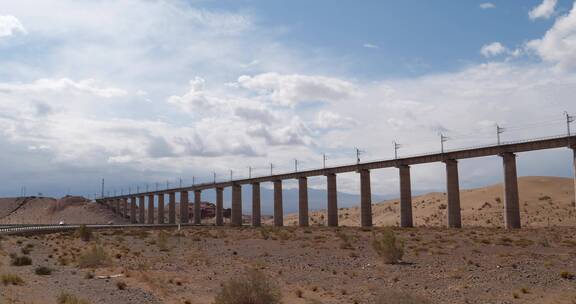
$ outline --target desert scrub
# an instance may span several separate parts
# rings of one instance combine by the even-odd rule
[[[108,255],[103,247],[98,245],[94,245],[91,249],[88,250],[78,257],[78,266],[81,268],[97,268],[106,265],[109,261]]]
[[[254,304],[277,304],[281,303],[281,294],[278,285],[267,277],[261,272],[257,270],[251,270],[243,276],[229,281],[225,283],[215,299],[215,304],[243,304],[247,303]]]
[[[168,244],[168,234],[164,231],[160,231],[158,235],[158,237],[156,243],[158,247],[159,251],[164,252],[169,251]]]
[[[574,274],[567,271],[562,271],[560,274],[561,278],[565,279],[570,280],[574,279],[576,276]]]
[[[57,303],[60,304],[91,304],[87,300],[81,299],[71,294],[62,292],[58,295],[57,299]]]
[[[24,266],[31,265],[32,263],[32,261],[30,257],[26,256],[18,256],[12,255],[11,258],[11,265],[16,266]]]
[[[395,264],[400,262],[404,254],[403,243],[397,239],[392,229],[386,227],[379,236],[375,234],[373,236],[372,246],[378,255],[383,259],[384,263],[389,264]]]
[[[378,304],[429,304],[430,301],[414,295],[408,293],[396,291],[386,291],[380,293],[377,297],[375,303]]]
[[[16,275],[12,274],[4,274],[0,276],[0,280],[4,286],[11,285],[23,285],[24,283],[23,279]]]
[[[44,266],[40,266],[36,268],[35,269],[35,274],[40,275],[51,275],[51,274],[53,270],[51,268]]]
[[[78,229],[77,234],[82,241],[87,242],[91,240],[92,238],[92,233],[88,227],[84,224],[82,224]]]

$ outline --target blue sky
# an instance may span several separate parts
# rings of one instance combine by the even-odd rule
[[[529,11],[538,4],[540,0],[526,1],[494,1],[495,8],[485,9],[478,8],[484,1],[420,1],[416,0],[398,1],[342,1],[337,3],[326,0],[322,1],[211,1],[201,2],[202,6],[212,9],[246,11],[254,14],[258,23],[264,27],[285,29],[281,35],[282,42],[305,53],[313,54],[317,51],[327,52],[347,63],[344,71],[362,79],[377,79],[401,76],[411,76],[442,71],[454,71],[466,65],[485,61],[477,50],[483,45],[495,41],[500,41],[512,46],[517,46],[543,35],[553,22],[553,18],[533,23],[527,16]],[[570,1],[559,1],[557,13],[565,12],[571,5]],[[365,48],[364,44],[371,44],[379,48]]]
[[[267,173],[271,162],[278,172],[292,170],[294,159],[299,159],[301,169],[320,167],[323,152],[328,155],[328,166],[355,161],[354,146],[364,150],[363,161],[393,157],[392,140],[402,143],[400,156],[439,150],[439,131],[450,137],[446,148],[453,149],[495,142],[494,128],[497,123],[507,128],[502,140],[515,140],[564,133],[563,111],[576,113],[573,100],[576,83],[576,11],[572,0],[495,1],[259,1],[113,0],[93,1],[53,0],[4,0],[0,5],[0,142],[4,148],[0,155],[1,196],[16,195],[24,185],[30,192],[59,196],[69,191],[90,196],[97,192],[102,176],[117,190],[183,179],[185,184],[212,180],[214,171],[220,179],[246,176],[250,165],[256,175]],[[572,175],[568,149],[521,155],[518,172],[523,175]],[[494,158],[462,161],[461,179],[463,187],[476,187],[501,181],[500,159]],[[443,167],[438,164],[413,167],[414,192],[443,190]],[[373,192],[389,196],[397,195],[397,171],[381,170],[373,172]],[[358,192],[358,178],[353,174],[339,177],[339,190],[351,193]],[[311,187],[324,189],[323,179],[313,179]]]

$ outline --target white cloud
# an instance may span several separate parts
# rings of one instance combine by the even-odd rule
[[[371,48],[375,49],[380,48],[376,45],[371,43],[364,43],[363,46],[365,48]]]
[[[494,42],[485,45],[481,47],[480,53],[485,57],[493,57],[501,55],[508,52],[508,49],[505,47],[499,42]]]
[[[492,3],[488,2],[484,2],[486,3],[482,3],[478,6],[482,9],[492,9],[496,8],[496,5]]]
[[[527,43],[527,48],[536,52],[544,61],[552,63],[563,69],[571,69],[576,67],[576,2],[570,12],[566,15],[559,17],[555,22],[551,29],[548,30],[544,36],[540,39],[533,40]]]
[[[556,5],[557,5],[557,0],[543,0],[543,2],[529,11],[529,17],[531,20],[540,19],[538,18],[548,19],[554,14]]]
[[[340,114],[328,110],[324,110],[319,112],[318,111],[315,122],[315,126],[321,129],[329,130],[336,129],[344,129],[354,127],[357,123],[356,121],[350,118],[341,116]]]
[[[293,74],[289,75],[284,75],[276,73],[265,73],[254,76],[249,76],[243,75],[238,78],[238,83],[241,87],[255,91],[268,96],[270,100],[280,105],[287,106],[293,106],[300,103],[315,101],[323,101],[325,102],[336,101],[348,98],[355,94],[355,88],[353,84],[347,81],[335,78],[320,76],[313,76]]]
[[[19,32],[25,34],[28,32],[26,30],[20,21],[16,17],[9,15],[0,15],[0,38],[14,35],[14,34]]]
[[[75,81],[68,78],[61,78],[57,79],[47,78],[43,78],[30,83],[0,83],[0,93],[4,93],[23,92],[36,94],[49,91],[56,92],[62,92],[67,91],[90,94],[101,97],[108,98],[124,96],[128,94],[125,90],[112,87],[100,87],[94,79],[88,79],[79,81]]]

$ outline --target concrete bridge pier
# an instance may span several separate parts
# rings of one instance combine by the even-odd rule
[[[130,223],[133,224],[137,223],[136,214],[137,203],[137,199],[134,195],[134,197],[131,197],[130,212]]]
[[[148,197],[148,208],[147,212],[148,218],[147,223],[150,224],[154,224],[155,220],[154,218],[155,212],[155,205],[154,207],[155,200],[155,196],[154,194],[150,194]]]
[[[231,218],[231,222],[232,226],[241,226],[242,224],[242,189],[240,184],[233,184],[232,187],[232,203]]]
[[[257,227],[261,226],[261,202],[260,187],[260,183],[254,182],[256,183],[252,183],[252,226]]]
[[[141,224],[144,224],[145,222],[145,196],[143,195],[142,194],[139,198],[139,221],[137,221]]]
[[[158,193],[158,224],[164,224],[164,200],[165,196],[164,193],[160,193],[159,195]]]
[[[195,190],[194,193],[194,224],[198,225],[201,224],[201,190]]]
[[[370,173],[369,169],[363,169],[359,171],[360,177],[361,202],[360,206],[361,216],[361,227],[372,227],[372,213],[371,196]]]
[[[575,192],[575,196],[574,198],[576,202],[576,144],[573,144],[571,147],[571,148],[573,152],[573,163],[574,171],[573,169],[574,175],[574,182]]]
[[[273,182],[274,186],[274,226],[283,226],[283,208],[282,187],[282,180],[277,180]]]
[[[217,189],[216,187],[216,225],[218,226],[222,226],[223,224],[223,188],[218,187]]]
[[[399,170],[400,184],[400,227],[413,227],[412,204],[411,187],[410,170],[410,166],[406,165],[397,166]]]
[[[454,159],[449,159],[444,161],[446,168],[446,175],[447,197],[447,222],[449,228],[462,228],[461,219],[460,196],[459,187],[458,161]]]
[[[330,227],[338,227],[338,217],[337,194],[337,185],[336,174],[332,173],[326,175],[327,179],[327,225]]]
[[[174,192],[170,192],[169,195],[168,214],[168,223],[171,224],[175,224],[176,222],[175,210],[176,198],[176,193]]]
[[[518,187],[516,165],[516,156],[514,153],[506,152],[499,155],[503,158],[504,180],[504,197],[505,219],[505,225],[507,229],[521,228]]]
[[[128,198],[123,198],[122,201],[122,211],[121,215],[125,218],[127,215],[128,217]]]
[[[307,178],[305,177],[301,177],[298,179],[299,189],[299,226],[301,227],[305,227],[309,226],[308,203],[308,199]]]
[[[188,206],[189,202],[188,195],[188,191],[181,191],[180,194],[180,223],[188,223],[189,221],[188,216],[189,218],[188,211]]]

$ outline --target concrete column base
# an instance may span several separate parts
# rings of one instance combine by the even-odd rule
[[[136,212],[137,206],[137,198],[135,197],[131,197],[130,212],[130,221],[132,224],[136,224],[137,222]]]
[[[180,194],[180,223],[188,223],[189,221],[188,207],[189,203],[188,195],[188,191],[181,191]]]
[[[261,226],[261,205],[260,184],[258,183],[253,183],[252,186],[252,226],[257,227]]]
[[[137,221],[141,224],[144,224],[146,219],[145,212],[146,207],[145,206],[145,196],[140,196],[139,201],[139,221]]]
[[[223,218],[223,188],[216,188],[216,225],[221,227],[224,223]]]
[[[299,187],[299,226],[301,227],[305,227],[309,226],[308,203],[308,199],[307,178],[305,177],[301,177],[298,179]]]
[[[233,184],[232,187],[232,200],[231,221],[231,225],[234,226],[241,226],[242,224],[242,192],[241,185],[237,184]]]
[[[161,194],[158,194],[158,222],[159,224],[163,224],[165,223],[164,216],[164,200],[165,196],[162,192]]]
[[[326,175],[327,179],[327,225],[330,227],[338,227],[338,217],[337,194],[337,183],[336,174],[331,174]]]
[[[155,200],[155,195],[152,194],[148,196],[148,211],[147,209],[148,218],[147,223],[150,224],[154,224],[155,220],[155,208],[154,204]]]
[[[359,170],[360,176],[361,203],[360,205],[361,213],[361,227],[370,227],[373,225],[372,220],[371,192],[370,177],[370,171],[366,169]]]
[[[194,199],[194,224],[199,225],[201,224],[201,190],[198,190],[194,191],[195,198]]]
[[[170,192],[172,193],[169,193],[169,197],[168,214],[169,214],[168,219],[168,223],[171,224],[175,224],[176,222],[176,215],[175,211],[176,207],[176,197],[174,192]]]
[[[503,159],[504,175],[504,197],[505,219],[505,225],[507,229],[512,229],[521,228],[518,187],[516,165],[516,154],[507,152],[500,155]]]
[[[273,182],[274,184],[274,226],[283,226],[283,208],[282,187],[282,182],[281,180],[277,180]]]
[[[452,159],[444,161],[446,166],[446,175],[447,197],[447,222],[449,228],[462,228],[461,220],[460,197],[459,187],[458,164],[457,160]]]
[[[400,227],[413,227],[412,205],[410,172],[410,168],[407,164],[398,166],[399,170],[400,184]]]

